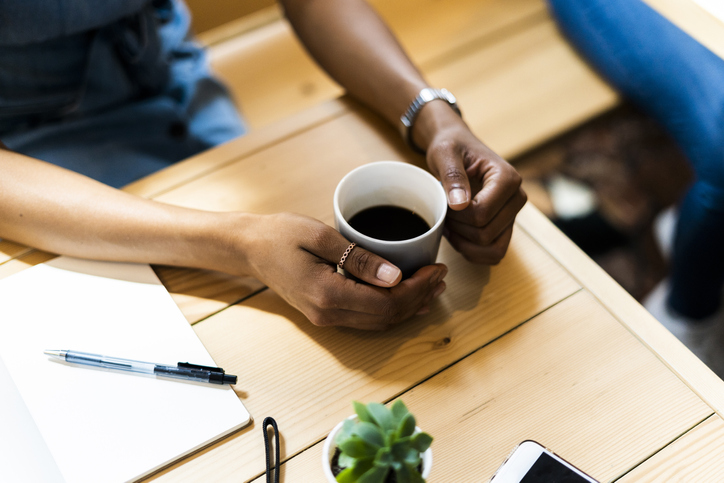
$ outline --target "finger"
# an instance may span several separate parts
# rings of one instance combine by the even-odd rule
[[[391,289],[385,289],[357,282],[335,273],[333,277],[326,278],[319,288],[324,295],[316,297],[315,304],[323,309],[341,309],[380,316],[385,320],[387,324],[399,322],[411,316],[425,303],[429,303],[438,293],[439,287],[447,273],[447,267],[441,263],[422,268],[410,277]]]
[[[422,268],[411,277],[403,282],[398,286],[390,290],[396,299],[399,308],[396,314],[391,317],[389,313],[384,315],[388,316],[390,324],[398,323],[415,315],[425,306],[429,306],[431,302],[445,290],[446,285],[443,280],[448,272],[447,267],[441,264],[437,264]]]
[[[372,331],[382,331],[387,329],[391,326],[386,322],[382,316],[374,314],[362,313],[350,310],[342,309],[336,309],[327,314],[329,321],[328,325],[334,326],[347,327],[363,330]]]
[[[373,314],[345,309],[335,309],[328,314],[329,320],[329,325],[342,326],[371,331],[380,331],[385,330],[407,319],[407,316],[401,317],[399,321],[393,321],[389,319],[383,314]],[[446,289],[446,282],[440,282],[434,289],[431,295],[425,298],[423,305],[412,315],[423,315],[431,311],[430,303]]]
[[[471,190],[470,185],[462,158],[457,151],[453,144],[443,143],[434,147],[428,151],[428,163],[431,169],[432,174],[436,176],[442,183],[446,193],[450,209],[457,211],[465,209],[470,204],[471,196]]]
[[[488,224],[482,227],[477,227],[473,225],[461,222],[451,217],[446,220],[446,225],[448,229],[460,235],[471,242],[481,246],[487,246],[492,244],[514,221],[517,214],[524,205],[526,201],[526,196],[515,196],[510,199]]]
[[[303,248],[317,256],[337,266],[346,252],[347,256],[342,267],[358,279],[374,285],[387,288],[397,285],[402,277],[402,272],[398,267],[379,256],[358,246],[351,247],[351,243],[338,232],[330,227],[325,225],[302,244]]]
[[[496,173],[486,180],[483,188],[473,199],[467,210],[455,212],[449,211],[447,216],[451,219],[479,227],[486,226],[501,210],[512,199],[516,203],[525,203],[527,197],[521,187],[520,177],[514,170],[511,175],[506,169],[506,173]]]
[[[437,287],[433,290],[432,299],[439,297],[446,289],[446,284],[444,281],[439,283]],[[429,313],[431,310],[430,304],[426,302],[414,315],[423,315]]]
[[[455,250],[459,252],[470,262],[491,265],[497,265],[506,254],[512,235],[513,227],[512,223],[491,245],[483,247],[469,241],[460,235],[454,232],[447,233],[448,240]]]
[[[373,314],[345,309],[335,309],[328,314],[330,325],[350,327],[363,330],[376,331],[386,330],[397,323],[405,320],[409,317],[404,317],[397,321],[392,321],[382,314]],[[423,315],[431,311],[430,305],[433,300],[445,291],[446,287],[445,282],[440,282],[434,289],[432,293],[429,297],[425,297],[423,304],[413,315]]]

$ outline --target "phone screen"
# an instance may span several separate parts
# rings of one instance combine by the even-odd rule
[[[552,457],[545,453],[541,453],[537,460],[533,464],[525,475],[520,481],[520,483],[588,483],[588,480],[575,473],[575,472],[557,461]]]

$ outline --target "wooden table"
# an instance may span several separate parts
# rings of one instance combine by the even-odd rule
[[[390,402],[400,396],[417,416],[419,425],[434,436],[432,482],[485,481],[519,441],[536,439],[602,481],[670,481],[660,475],[683,475],[681,481],[715,481],[724,471],[724,384],[530,204],[519,214],[509,252],[502,263],[492,268],[471,265],[443,242],[439,259],[449,265],[448,288],[427,314],[385,333],[369,333],[346,329],[315,327],[273,292],[254,281],[208,272],[160,267],[156,269],[219,366],[242,376],[236,390],[256,420],[253,425],[153,477],[160,481],[263,481],[262,418],[273,415],[281,428],[284,482],[323,482],[320,463],[321,441],[336,423],[352,413],[351,400]],[[355,103],[341,98],[203,154],[128,187],[129,191],[161,201],[210,210],[245,210],[268,213],[291,209],[332,223],[332,192],[343,175],[355,167],[374,160],[398,159],[420,164],[423,160],[406,150],[395,131]],[[0,265],[1,277],[48,257],[32,250]]]
[[[284,482],[323,481],[320,464],[321,442],[333,425],[351,413],[351,400],[390,402],[400,396],[417,416],[420,426],[435,436],[432,482],[486,481],[517,442],[535,438],[602,481],[719,481],[724,473],[724,384],[530,204],[519,215],[509,254],[501,264],[491,268],[469,265],[444,242],[439,259],[449,265],[448,288],[429,314],[383,334],[315,327],[274,293],[252,281],[187,270],[158,269],[197,332],[219,364],[243,375],[238,393],[257,420],[273,415],[281,427]],[[267,213],[290,209],[332,223],[331,197],[343,174],[365,162],[397,158],[418,164],[423,162],[403,147],[395,132],[356,104],[343,100],[329,103],[206,154],[134,185],[130,190],[162,201],[213,210],[246,210]],[[258,422],[251,427],[156,476],[159,481],[263,481],[263,444]],[[713,36],[707,33],[703,42],[711,44]]]
[[[695,482],[694,471],[724,471],[724,422],[716,413],[724,407],[724,385],[608,276],[550,224],[534,207],[528,205],[519,216],[509,253],[500,265],[490,268],[468,264],[444,242],[439,259],[449,265],[448,288],[429,314],[383,334],[315,327],[270,290],[265,290],[252,281],[220,280],[212,274],[173,269],[159,270],[192,322],[198,335],[221,366],[243,375],[237,390],[257,422],[254,426],[177,465],[157,477],[160,481],[251,481],[263,472],[263,446],[259,423],[265,416],[274,416],[282,429],[285,482],[323,482],[320,463],[321,441],[336,423],[351,413],[351,400],[387,402],[401,396],[418,418],[420,426],[435,436],[432,481],[481,481],[490,476],[516,443],[535,438],[604,482],[623,476],[635,482],[632,469],[654,478],[658,470],[683,471]],[[402,144],[397,133],[357,104],[342,100],[320,106],[277,127],[252,134],[134,185],[131,190],[161,201],[212,210],[247,210],[265,213],[291,209],[332,223],[332,193],[339,179],[354,167],[373,160],[400,159],[420,163]],[[703,451],[697,446],[713,440],[717,451]],[[195,292],[212,290],[196,300]]]
[[[439,259],[449,265],[448,288],[428,313],[388,332],[368,333],[347,329],[317,328],[260,282],[206,271],[156,267],[157,272],[218,364],[241,377],[236,390],[256,420],[253,425],[150,478],[155,481],[263,481],[264,461],[260,420],[271,415],[278,421],[282,436],[283,482],[321,482],[321,441],[336,423],[352,413],[351,400],[390,402],[400,396],[416,415],[419,425],[434,436],[432,482],[486,481],[517,443],[534,438],[602,481],[720,481],[724,470],[724,383],[679,343],[633,299],[530,204],[519,214],[509,253],[500,265],[488,268],[467,263],[443,241]],[[129,186],[128,191],[160,201],[209,210],[243,210],[264,213],[291,210],[332,223],[332,190],[345,173],[366,162],[389,159],[424,162],[403,146],[396,132],[356,103],[342,99],[321,105],[184,162]],[[0,278],[47,259],[50,255],[0,240]]]

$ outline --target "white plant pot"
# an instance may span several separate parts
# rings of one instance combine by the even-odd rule
[[[335,437],[342,427],[344,420],[336,425],[332,431],[329,434],[324,443],[322,457],[323,470],[328,483],[337,483],[331,469],[331,461],[334,456],[336,449]],[[432,465],[432,452],[430,447],[421,455],[422,465],[422,478],[427,479],[430,473]],[[415,433],[423,431],[417,426],[415,428]],[[347,418],[356,420],[358,416],[354,415]]]

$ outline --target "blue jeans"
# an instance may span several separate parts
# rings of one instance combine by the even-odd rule
[[[676,312],[694,319],[702,319],[716,312],[720,305],[724,278],[724,61],[694,40],[640,0],[549,0],[551,10],[563,32],[574,45],[611,84],[633,103],[660,123],[673,137],[688,158],[695,172],[695,181],[681,203],[675,236],[671,265],[671,285],[668,303]]]
[[[245,126],[226,89],[212,76],[204,50],[190,36],[190,15],[182,0],[126,0],[122,2],[72,1],[73,15],[67,15],[56,0],[2,0],[0,19],[0,138],[10,149],[81,173],[114,187],[119,187],[244,133]]]

